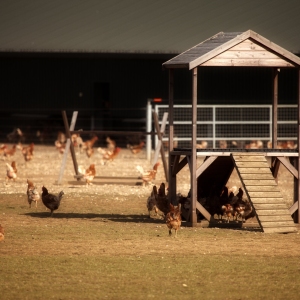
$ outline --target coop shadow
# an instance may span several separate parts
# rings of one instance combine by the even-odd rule
[[[160,223],[164,220],[157,218],[151,218],[147,215],[143,215],[133,214],[129,215],[119,214],[108,214],[86,213],[70,213],[54,212],[52,217],[50,216],[50,212],[31,212],[23,214],[35,218],[47,219],[45,218],[54,219],[90,219],[95,222],[100,221],[124,222],[125,223]]]

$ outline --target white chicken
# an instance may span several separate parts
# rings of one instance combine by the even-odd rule
[[[16,166],[14,160],[10,166],[7,162],[6,164],[7,170],[6,178],[6,181],[11,180],[15,181],[17,177],[17,171]]]

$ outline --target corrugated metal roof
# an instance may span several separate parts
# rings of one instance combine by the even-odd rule
[[[257,42],[267,50],[277,54],[282,57],[288,62],[285,66],[300,66],[300,58],[276,44],[268,40],[260,35],[256,33],[251,30],[244,32],[221,32],[202,42],[198,44],[190,49],[167,61],[168,62],[163,63],[163,67],[168,68],[187,68],[191,69],[202,64],[220,54],[225,52],[231,48],[235,46],[248,39]],[[253,64],[252,57],[249,57],[251,61],[251,66],[255,66]],[[246,64],[246,59],[243,65],[244,67]],[[259,59],[257,62],[259,63]]]
[[[13,51],[46,52],[90,52],[113,53],[180,53],[217,32],[223,31],[227,32],[244,31],[250,28],[294,53],[300,52],[300,24],[299,20],[300,10],[300,0],[294,0],[285,1],[279,0],[248,0],[242,1],[230,0],[137,0],[85,0],[54,0],[50,1],[42,0],[14,0],[0,2],[0,51],[5,52]]]
[[[231,40],[241,34],[243,32],[227,33],[221,32],[217,34],[186,51],[182,53],[168,61],[163,64],[163,66],[168,68],[181,67],[186,67],[188,68],[190,63],[196,59],[208,53],[218,47]]]

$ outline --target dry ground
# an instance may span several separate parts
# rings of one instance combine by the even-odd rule
[[[152,186],[144,187],[141,186],[142,181],[138,178],[138,174],[135,167],[140,164],[146,171],[151,168],[150,162],[146,160],[146,156],[145,151],[134,156],[127,148],[122,150],[116,160],[105,165],[101,165],[101,156],[96,150],[94,155],[90,159],[83,153],[81,154],[77,153],[77,164],[87,168],[91,163],[95,163],[97,174],[92,186],[87,187],[83,181],[77,181],[74,177],[75,173],[70,153],[68,154],[62,178],[61,184],[57,185],[63,162],[62,155],[57,152],[54,146],[36,146],[35,149],[34,159],[26,164],[19,149],[14,156],[9,159],[4,159],[0,160],[0,168],[3,174],[0,180],[0,193],[8,194],[15,193],[24,193],[26,190],[26,180],[30,179],[41,189],[42,185],[46,186],[50,192],[57,193],[62,189],[67,193],[105,193],[109,191],[110,194],[123,195],[135,194],[138,196],[149,196]],[[281,189],[285,203],[289,206],[293,204],[293,176],[282,166],[280,166],[278,184]],[[190,180],[188,167],[186,165],[177,176],[177,190],[185,196],[188,192],[190,187],[189,180]],[[18,177],[16,182],[5,182],[6,168],[5,164],[10,162],[16,160],[18,171]],[[160,159],[161,164],[158,171],[154,184],[158,185],[162,182],[166,182],[163,166]],[[236,172],[234,171],[228,182],[227,186],[242,186]],[[200,157],[198,160],[198,166],[204,160]]]
[[[53,146],[36,146],[34,160],[25,165],[19,150],[13,158],[18,165],[18,178],[16,182],[5,183],[5,161],[1,161],[3,177],[0,181],[0,223],[5,229],[5,241],[0,243],[0,276],[2,281],[0,299],[143,299],[147,298],[170,299],[190,299],[194,298],[211,299],[298,299],[300,288],[299,246],[300,234],[264,234],[252,228],[247,228],[247,221],[244,229],[236,230],[182,226],[177,239],[168,236],[168,230],[162,219],[158,217],[148,218],[145,200],[151,192],[151,186],[143,187],[135,169],[135,165],[142,165],[145,169],[151,166],[145,158],[145,153],[134,156],[124,148],[114,162],[107,165],[100,165],[100,156],[96,153],[90,160],[83,154],[78,156],[78,163],[86,167],[91,163],[96,163],[97,177],[92,186],[86,187],[84,182],[75,180],[73,165],[69,155],[61,186],[56,184],[59,175],[62,159]],[[60,208],[55,212],[53,218],[49,218],[49,213],[40,202],[36,208],[29,209],[26,197],[26,178],[33,180],[40,190],[43,184],[54,194],[63,189],[65,193]],[[285,169],[280,168],[279,181],[286,204],[291,205],[293,192],[293,179]],[[189,189],[189,173],[185,167],[178,177],[178,191],[185,195]],[[159,169],[155,184],[165,181],[162,165]],[[234,172],[227,185],[241,185],[237,176]]]

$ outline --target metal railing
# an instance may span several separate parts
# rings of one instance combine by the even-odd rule
[[[206,147],[211,148],[221,148],[224,143],[230,144],[233,143],[238,144],[238,148],[243,148],[252,141],[261,141],[266,149],[268,144],[272,139],[272,105],[197,105],[197,143],[206,143]],[[191,143],[192,129],[192,105],[174,105],[174,142],[180,147],[189,147]],[[278,105],[278,120],[277,125],[278,137],[278,141],[297,141],[297,105]],[[155,110],[158,116],[160,121],[164,113],[168,111],[168,105],[155,105]],[[163,141],[168,141],[169,126],[167,125]]]

